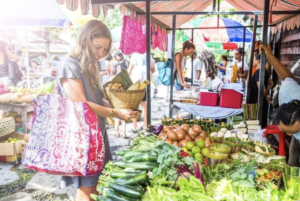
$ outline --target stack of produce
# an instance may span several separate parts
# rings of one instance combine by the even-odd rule
[[[9,137],[8,139],[0,141],[0,143],[14,143],[21,140],[18,140],[20,139],[14,138]]]
[[[0,83],[0,96],[1,94],[10,93],[10,89],[6,87],[5,87],[3,83]]]
[[[235,116],[231,118],[233,119],[232,120],[233,128],[244,133],[254,133],[257,129],[258,126],[259,128],[259,120],[246,120],[241,116]]]

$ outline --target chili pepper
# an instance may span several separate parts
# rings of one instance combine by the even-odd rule
[[[207,159],[205,157],[204,160],[202,164],[202,165],[206,165],[207,163]]]

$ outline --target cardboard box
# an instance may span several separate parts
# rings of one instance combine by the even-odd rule
[[[21,147],[21,143],[25,136],[25,134],[16,133],[13,133],[3,136],[0,137],[0,141],[5,140],[11,137],[11,138],[15,138],[21,140],[14,143],[0,143],[0,161],[13,163],[17,163],[21,162],[21,152],[22,148]]]

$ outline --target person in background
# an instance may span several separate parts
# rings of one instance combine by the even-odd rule
[[[46,68],[50,68],[51,66],[46,54],[45,53],[41,53],[40,55],[41,59],[41,65],[43,69]]]
[[[98,63],[99,59],[105,58],[110,52],[112,44],[111,33],[105,24],[97,20],[91,20],[82,27],[77,37],[74,48],[71,51],[68,56],[61,59],[58,69],[57,75],[58,87],[60,87],[62,96],[76,102],[85,102],[98,117],[99,125],[105,146],[105,163],[113,159],[112,158],[107,131],[105,125],[106,124],[105,117],[112,117],[124,119],[135,118],[139,112],[126,109],[121,109],[119,110],[111,108],[108,102],[103,99],[104,98],[103,89],[100,82],[99,73],[99,67]],[[74,184],[76,190],[76,201],[93,201],[89,194],[97,194],[96,187],[101,173],[91,176],[86,177],[82,176],[76,176],[74,177],[62,176],[62,180],[61,184],[63,189],[69,185]]]
[[[115,54],[114,58],[116,58],[114,59],[120,63],[120,67],[121,71],[125,69],[128,69],[129,67],[129,61],[125,59],[123,53],[121,51],[117,51]]]
[[[38,67],[38,62],[35,60],[31,60],[30,63],[30,73],[41,73]]]
[[[20,60],[17,62],[20,68],[20,69],[22,72],[26,72],[26,68],[25,61],[22,57],[23,52],[21,51],[23,50],[18,50],[16,53],[17,56],[20,57]]]
[[[247,63],[246,63],[243,58],[244,52],[242,48],[237,48],[239,49],[235,50],[234,55],[235,61],[235,65],[237,65],[238,69],[238,73],[237,77],[240,78],[247,78],[248,76],[248,72],[249,68]],[[243,63],[244,60],[244,69],[242,70]],[[244,73],[241,72],[244,70]]]
[[[110,63],[113,59],[112,55],[110,53],[108,57],[107,56],[105,60],[106,64],[106,67],[109,74],[109,78],[110,77],[112,76],[112,72],[111,68]]]
[[[99,75],[101,80],[101,84],[102,86],[109,80],[109,76],[108,75],[106,63],[104,59],[100,59],[98,62],[99,66],[99,73],[100,71]]]
[[[202,63],[201,63],[200,59],[197,58],[196,53],[197,52],[194,52],[191,57],[191,58],[190,57],[186,62],[187,69],[186,73],[186,77],[190,78],[192,77],[191,60],[192,57],[193,61],[193,84],[199,84],[198,82],[200,78],[201,74],[202,67]]]
[[[251,84],[249,88],[249,94],[250,92],[249,99],[249,104],[254,104],[258,103],[258,97],[260,81],[260,60],[259,47],[260,41],[255,42],[255,47],[253,59],[253,66],[256,70],[253,76],[251,76]],[[268,94],[269,91],[274,85],[273,81],[270,76],[268,72],[266,70],[265,74],[264,85],[264,95],[263,110],[264,108],[263,115],[262,119],[267,119],[268,109],[268,103],[270,103],[270,97]],[[262,125],[262,127],[266,127],[266,123],[265,125]],[[249,74],[247,80],[249,81]]]
[[[181,90],[184,88],[182,87],[189,88],[191,86],[184,81],[183,73],[185,66],[185,57],[187,56],[191,56],[195,50],[195,45],[192,43],[188,41],[187,41],[185,42],[184,42],[182,47],[182,51],[175,54],[174,65],[173,73],[175,77],[175,81],[174,84],[175,90]]]
[[[50,65],[54,67],[57,67],[59,63],[59,57],[55,55],[51,57],[53,58],[50,59]]]
[[[216,67],[219,68],[219,71],[221,75],[225,75],[226,73],[226,69],[228,61],[228,59],[227,55],[222,55],[221,58],[222,61],[220,65],[219,64],[215,64]]]
[[[282,83],[281,87],[279,91],[279,103],[280,107],[277,110],[275,117],[275,121],[278,125],[281,131],[285,132],[288,136],[292,136],[292,137],[289,149],[289,154],[288,165],[293,166],[299,167],[300,165],[299,161],[300,151],[300,141],[299,143],[300,137],[300,86],[295,80],[292,73],[273,55],[270,45],[265,46],[260,43],[260,51],[263,49],[266,55],[266,58],[270,64],[276,72],[280,79],[281,79]]]
[[[146,53],[144,54],[140,54],[134,53],[131,58],[130,62],[130,66],[128,70],[129,76],[130,74],[133,83],[138,82],[136,81],[140,80],[142,81],[146,79]],[[147,101],[146,93],[141,103],[142,108],[143,112],[143,124],[142,128],[146,129],[147,127],[147,106],[146,99]],[[133,128],[130,130],[133,132],[139,130],[137,123],[137,119],[132,119],[133,123]],[[150,61],[151,69],[151,73],[154,73],[155,71],[155,62],[153,58],[151,57]]]

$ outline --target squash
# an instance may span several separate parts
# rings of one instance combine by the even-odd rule
[[[6,103],[13,98],[16,98],[17,100],[17,95],[14,93],[6,93],[1,95],[0,96],[0,103]]]
[[[26,95],[21,97],[18,101],[20,103],[31,103],[36,97],[36,95],[29,94],[31,95]]]

